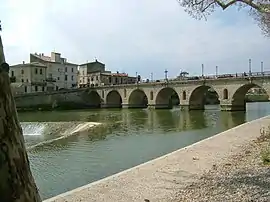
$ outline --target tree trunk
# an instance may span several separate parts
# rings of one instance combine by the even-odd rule
[[[28,158],[24,142],[22,131],[20,124],[18,120],[16,108],[13,96],[11,90],[9,77],[8,72],[3,69],[1,65],[0,72],[0,202],[40,202],[41,200],[35,183],[31,172]],[[0,65],[5,63],[5,58],[3,48],[2,40],[0,34]]]

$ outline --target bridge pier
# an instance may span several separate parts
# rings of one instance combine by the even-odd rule
[[[239,105],[225,104],[220,104],[220,110],[223,111],[246,111],[246,107],[245,103],[244,105]]]
[[[147,108],[147,105],[135,104],[126,104],[122,103],[122,108],[126,109],[139,108]]]
[[[116,104],[101,104],[101,108],[122,108],[122,105]]]
[[[148,104],[148,109],[171,109],[174,107],[172,105],[164,104]]]
[[[196,110],[204,110],[204,108],[205,110],[204,105],[190,105],[187,104],[183,105],[179,105],[181,110],[185,111]]]

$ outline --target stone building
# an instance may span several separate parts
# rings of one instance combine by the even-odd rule
[[[46,66],[47,67],[46,76],[47,90],[50,91],[55,90],[68,89],[77,88],[78,82],[78,66],[79,65],[68,62],[66,58],[62,58],[60,53],[52,52],[51,51],[51,56],[46,56],[42,53],[40,54],[34,53],[36,54],[30,54],[30,63],[33,62],[37,62],[42,64]]]
[[[113,73],[110,71],[106,71],[105,68],[105,64],[102,63],[96,60],[94,62],[84,63],[86,64],[79,65],[79,87],[88,87],[109,85],[128,84],[132,84],[136,83],[136,77],[131,77],[127,75],[129,74],[123,73]]]
[[[17,94],[46,91],[47,90],[46,79],[46,72],[47,68],[46,65],[42,64],[38,62],[27,63],[23,62],[22,64],[18,64],[16,65],[10,66],[9,76],[12,83],[12,88],[14,93]]]

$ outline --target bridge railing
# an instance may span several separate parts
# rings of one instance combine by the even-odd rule
[[[127,84],[111,85],[105,86],[89,87],[72,89],[68,89],[59,91],[43,92],[35,92],[23,94],[17,94],[13,96],[18,97],[24,97],[36,95],[47,95],[63,93],[69,93],[81,91],[91,88],[95,89],[107,87],[116,87],[126,85],[124,86],[144,85],[162,84],[171,83],[187,83],[202,80],[213,80],[232,79],[262,77],[270,77],[270,71],[266,71],[262,72],[241,73],[229,74],[212,75],[200,76],[196,76],[179,78],[175,79],[171,79],[165,80],[166,79],[155,81],[142,82],[133,84]]]

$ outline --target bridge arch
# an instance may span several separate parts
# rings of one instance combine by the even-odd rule
[[[146,108],[148,105],[148,98],[144,91],[140,89],[136,89],[132,91],[129,96],[128,100],[129,108]]]
[[[217,100],[218,104],[219,102],[219,96],[216,90],[211,86],[206,85],[202,85],[197,87],[192,91],[190,96],[189,99],[189,109],[192,110],[203,110],[206,103],[207,104],[209,102],[207,99],[207,94],[209,94],[209,92],[215,96]]]
[[[106,97],[106,106],[110,108],[121,108],[122,106],[122,98],[120,94],[117,90],[113,90],[109,92]]]
[[[263,93],[267,94],[269,99],[269,95],[265,89],[261,86],[257,84],[253,83],[249,83],[241,86],[233,93],[232,98],[232,103],[231,101],[232,106],[232,110],[245,110],[246,108],[246,95],[250,89],[254,88],[258,88],[262,89]]]
[[[82,98],[84,101],[87,107],[88,106],[90,108],[100,108],[102,101],[102,100],[98,92],[94,90],[89,89],[82,93]]]
[[[172,108],[172,107],[180,104],[180,99],[178,94],[174,88],[168,87],[164,87],[166,88],[163,88],[157,93],[155,103],[155,107],[158,108]]]

